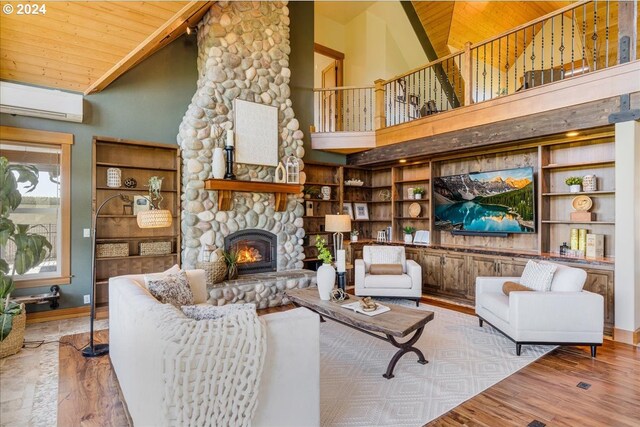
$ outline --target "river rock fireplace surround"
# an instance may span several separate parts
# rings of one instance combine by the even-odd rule
[[[267,231],[256,229],[239,230],[225,237],[224,241],[225,251],[230,252],[236,252],[238,255],[238,271],[239,275],[246,274],[277,271],[277,236]]]

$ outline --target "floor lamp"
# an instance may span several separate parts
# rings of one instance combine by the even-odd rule
[[[96,357],[108,354],[109,350],[109,344],[94,344],[94,337],[95,299],[96,287],[96,241],[97,219],[102,208],[110,201],[115,198],[120,198],[124,201],[131,200],[125,195],[121,193],[111,196],[104,200],[96,210],[92,219],[92,277],[90,328],[90,342],[82,351],[83,357]],[[172,216],[170,211],[159,208],[159,202],[155,208],[152,197],[143,196],[151,203],[151,209],[147,211],[142,211],[137,214],[137,223],[139,228],[160,228],[172,226]]]

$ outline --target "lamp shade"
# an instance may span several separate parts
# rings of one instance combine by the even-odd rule
[[[339,214],[341,215],[325,215],[325,230],[329,232],[347,232],[351,230],[351,220],[349,215]]]
[[[153,210],[142,211],[137,214],[137,221],[138,227],[143,228],[162,228],[171,226],[172,222],[172,215],[169,210],[159,209],[151,209]]]

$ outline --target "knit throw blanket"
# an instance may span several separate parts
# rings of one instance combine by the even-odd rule
[[[175,314],[176,308],[165,304],[158,305],[164,328],[163,339],[169,343],[164,356],[164,406],[157,409],[165,411],[164,418],[167,426],[250,426],[256,408],[258,392],[266,350],[266,330],[255,311],[247,310],[234,311],[219,319],[197,321]]]

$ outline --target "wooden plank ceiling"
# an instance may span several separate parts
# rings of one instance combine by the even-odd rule
[[[46,2],[46,13],[35,15],[18,15],[15,10],[17,3],[12,2],[15,11],[11,14],[0,13],[0,79],[78,92],[86,94],[100,91],[122,74],[156,51],[184,33],[187,26],[195,26],[213,2],[175,1],[134,2],[88,1],[60,2]]]
[[[463,50],[466,42],[476,43],[485,40],[528,22],[567,5],[571,3],[570,1],[426,1],[413,1],[414,8],[438,56],[443,57],[455,51]]]

